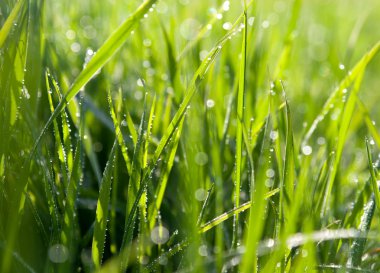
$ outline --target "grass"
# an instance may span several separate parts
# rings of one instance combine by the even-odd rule
[[[378,106],[380,31],[375,29],[380,7],[376,0],[356,1],[190,1],[159,0],[135,1],[113,0],[106,2],[80,1],[6,0],[0,2],[0,272],[336,272],[379,272],[379,230],[378,152],[380,143]]]

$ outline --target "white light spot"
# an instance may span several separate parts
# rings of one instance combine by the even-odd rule
[[[253,17],[249,17],[248,19],[248,23],[251,27],[254,23],[255,18]]]
[[[145,86],[144,85],[144,80],[140,78],[137,80],[137,85],[141,87]]]
[[[222,8],[224,11],[228,11],[230,8],[230,1],[225,1],[222,6]]]
[[[66,246],[65,246],[61,244],[55,244],[49,248],[48,253],[49,259],[54,263],[64,263],[69,257],[69,252]]]
[[[76,36],[76,32],[73,30],[69,29],[66,33],[66,38],[70,40],[74,40]]]
[[[158,244],[163,244],[167,242],[169,238],[169,232],[164,226],[160,225],[161,226],[156,226],[151,232],[151,239],[153,243]]]
[[[274,184],[274,180],[272,179],[266,179],[265,182],[265,186],[269,188],[273,186]]]
[[[275,171],[273,169],[269,168],[268,170],[267,168],[266,175],[268,178],[273,178],[275,174]]]
[[[223,29],[228,30],[230,30],[232,28],[232,24],[229,22],[225,22],[223,25]]]
[[[207,191],[205,189],[201,188],[200,188],[196,190],[195,193],[195,198],[199,201],[204,201],[206,199],[207,195]]]
[[[207,247],[206,245],[201,245],[198,249],[198,251],[199,255],[204,257],[208,256],[208,252]]]
[[[269,27],[270,24],[268,20],[264,20],[261,25],[263,29],[264,28],[265,29]]]
[[[208,108],[212,108],[216,105],[215,104],[214,100],[210,99],[209,98],[206,102],[207,109]]]
[[[146,47],[150,47],[152,45],[152,41],[149,39],[144,39],[143,41],[143,45]]]
[[[326,142],[325,138],[323,137],[318,137],[317,142],[318,145],[324,145]]]
[[[81,47],[82,46],[78,43],[76,42],[70,45],[72,46],[70,47],[71,49],[74,53],[78,53],[80,51]]]
[[[206,153],[202,152],[198,152],[195,156],[195,161],[197,165],[202,166],[207,164],[208,160],[208,155]]]
[[[312,152],[312,147],[308,145],[306,145],[302,147],[302,153],[307,156],[311,154]]]
[[[340,70],[344,70],[345,68],[346,67],[342,64],[339,64],[339,68]]]
[[[201,61],[202,61],[206,58],[209,53],[207,50],[202,50],[201,52],[200,50],[199,56]]]
[[[270,133],[270,137],[272,140],[276,140],[278,137],[278,132],[276,131],[271,131]]]
[[[182,23],[180,26],[180,32],[181,36],[187,40],[194,40],[196,37],[198,33],[200,27],[200,23],[196,20],[192,18],[189,18],[182,22]]]
[[[143,97],[143,93],[140,91],[136,91],[134,94],[135,99],[137,100],[141,100]]]

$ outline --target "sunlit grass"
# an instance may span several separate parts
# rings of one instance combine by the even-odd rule
[[[113,0],[104,2],[78,1],[0,1],[0,272],[348,272],[379,272],[379,226],[378,151],[380,137],[377,124],[378,106],[380,30],[376,28],[380,5],[374,0],[356,1],[215,1],[159,0],[135,1]]]

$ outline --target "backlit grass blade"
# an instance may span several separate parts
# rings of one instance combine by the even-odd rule
[[[270,115],[266,121],[262,140],[260,144],[260,154],[259,156],[255,174],[255,182],[254,187],[251,191],[251,199],[252,204],[250,210],[248,227],[244,235],[244,243],[246,250],[239,268],[240,271],[244,273],[253,272],[257,272],[257,255],[258,243],[262,235],[264,224],[264,212],[266,209],[267,203],[265,197],[267,193],[267,188],[265,184],[266,176],[266,172],[270,165],[269,158],[269,151],[271,148],[269,133]]]
[[[237,118],[236,141],[236,160],[235,181],[234,206],[236,208],[240,206],[241,174],[243,169],[242,164],[243,140],[244,113],[244,98],[246,79],[246,70],[247,48],[247,11],[245,6],[243,20],[244,24],[242,45],[239,76],[239,87],[237,97]],[[232,244],[235,249],[238,243],[239,218],[237,213],[234,216],[233,229],[234,227]]]
[[[115,154],[117,147],[117,142],[116,139],[112,149],[107,163],[104,172],[99,193],[99,197],[97,202],[96,215],[92,245],[92,260],[94,264],[96,269],[99,268],[102,262],[102,257],[104,252],[104,248],[106,235],[107,226],[109,210],[110,196],[112,181],[113,165],[115,164],[114,159]]]
[[[102,68],[121,47],[129,36],[131,31],[143,16],[147,13],[149,9],[157,0],[147,0],[142,3],[137,10],[120,25],[103,44],[75,80],[68,91],[58,105],[41,132],[35,143],[32,154],[33,154],[42,137],[45,133],[52,122],[66,106],[69,101],[76,95],[97,72],[98,70]]]
[[[0,48],[2,48],[10,32],[14,22],[17,18],[18,14],[19,15],[21,7],[22,7],[25,1],[24,0],[20,0],[16,2],[16,3],[8,17],[3,26],[1,27],[0,32]]]
[[[132,241],[136,219],[137,209],[141,202],[141,197],[145,194],[146,186],[142,184],[143,164],[143,156],[144,142],[146,141],[146,137],[145,133],[147,124],[147,116],[146,97],[145,97],[143,114],[141,118],[138,134],[137,142],[135,148],[131,167],[131,171],[129,179],[127,195],[126,214],[125,223],[120,251],[123,255],[121,260],[120,267],[121,272],[124,272],[127,268],[129,262],[130,254],[130,245]]]
[[[380,135],[378,132],[373,120],[371,118],[369,114],[369,112],[367,108],[364,104],[360,98],[358,98],[357,103],[357,104],[359,108],[362,112],[365,120],[366,125],[370,134],[373,138],[377,145],[377,147],[380,147]]]
[[[203,233],[209,230],[225,221],[233,216],[242,212],[250,208],[252,204],[252,202],[250,201],[245,203],[240,205],[240,206],[222,214],[201,226],[199,230],[200,233]],[[281,190],[278,188],[275,189],[270,191],[265,194],[264,198],[267,199],[278,193]]]
[[[154,200],[153,201],[151,211],[149,215],[150,219],[150,228],[152,229],[155,225],[157,218],[158,211],[160,210],[161,206],[167,186],[167,184],[171,170],[173,166],[178,146],[184,122],[184,117],[179,125],[178,130],[173,136],[174,138],[169,146],[170,146],[170,152],[165,156],[167,157],[165,165],[161,173]]]
[[[124,139],[121,131],[119,122],[115,113],[112,101],[112,99],[110,91],[108,93],[108,101],[111,115],[115,129],[116,138],[121,149],[124,160],[126,164],[129,175],[131,172],[131,161],[128,154],[128,150],[124,141]]]
[[[125,231],[124,236],[125,240],[123,240],[121,251],[128,254],[128,251],[124,251],[124,248],[128,248],[127,242],[130,242],[132,238],[132,232],[134,225],[138,205],[147,185],[150,176],[169,141],[172,137],[179,124],[182,119],[191,100],[195,94],[199,85],[203,79],[209,68],[213,63],[220,52],[224,44],[228,41],[232,34],[236,32],[241,28],[237,26],[240,22],[240,17],[234,24],[232,30],[227,33],[212,49],[207,56],[202,62],[193,77],[187,90],[187,92],[179,108],[175,114],[171,122],[166,130],[157,147],[152,159],[143,174],[140,185],[132,206],[129,211],[129,215],[124,228]],[[123,264],[120,269],[125,270],[125,259],[123,259]]]
[[[343,151],[344,145],[346,141],[348,131],[352,116],[353,116],[356,104],[357,96],[364,74],[365,70],[365,65],[357,75],[353,89],[352,89],[343,111],[341,118],[337,144],[336,145],[335,156],[332,168],[327,182],[327,186],[324,197],[321,212],[321,216],[324,216],[329,207],[328,204],[334,181],[339,168],[341,158]]]
[[[370,179],[373,193],[376,203],[380,213],[380,198],[379,185],[376,183],[378,183],[377,172],[375,168],[374,164],[372,160],[372,156],[370,148],[368,139],[366,139],[366,145],[368,161],[370,173]]]
[[[342,80],[337,88],[332,93],[324,104],[322,109],[319,114],[313,122],[309,128],[306,134],[302,143],[302,147],[303,146],[307,145],[308,141],[319,124],[324,118],[331,109],[331,106],[337,98],[341,95],[343,90],[351,86],[351,85],[362,71],[364,70],[367,65],[376,55],[380,48],[380,40],[358,61],[351,71],[347,73],[346,77]]]
[[[58,158],[60,162],[61,167],[61,171],[63,178],[64,185],[68,185],[68,169],[65,152],[61,138],[59,129],[58,124],[56,120],[54,120],[53,123],[56,149],[58,152]],[[48,91],[48,99],[50,107],[51,113],[55,112],[54,111],[54,107],[53,103],[51,87],[49,82],[48,71],[45,76],[46,82],[46,87]]]
[[[358,229],[364,236],[359,237],[354,239],[349,253],[349,257],[346,266],[349,267],[357,267],[361,265],[362,257],[364,253],[364,250],[367,239],[365,235],[367,234],[370,228],[374,213],[375,209],[375,198],[371,197],[367,204],[365,205],[361,219],[360,224]],[[348,271],[351,272],[356,272],[354,271]]]
[[[76,246],[78,243],[76,239],[78,225],[77,220],[77,208],[76,203],[78,195],[79,189],[83,175],[82,168],[83,156],[84,126],[84,113],[83,106],[81,108],[79,135],[76,145],[72,167],[69,171],[70,176],[66,190],[66,195],[64,208],[62,228],[61,237],[61,242],[67,249],[69,253],[69,259],[59,267],[59,272],[65,272],[69,271],[72,267],[72,260],[76,254]]]

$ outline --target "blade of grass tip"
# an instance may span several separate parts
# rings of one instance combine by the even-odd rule
[[[133,142],[134,146],[136,146],[138,136],[137,131],[134,124],[131,116],[128,110],[126,108],[125,110],[125,114],[126,118],[127,126]]]
[[[199,233],[203,233],[211,229],[225,221],[229,219],[235,215],[240,213],[252,207],[252,202],[250,201],[240,205],[240,206],[222,214],[209,221],[200,227],[199,232]],[[264,195],[264,199],[268,199],[278,193],[281,190],[278,188],[275,189],[268,192]]]
[[[360,98],[357,99],[357,104],[359,108],[362,112],[364,116],[365,122],[368,129],[368,130],[376,143],[379,148],[380,146],[380,135],[378,132],[376,127],[369,114],[369,112],[367,108],[364,104]]]
[[[116,138],[121,149],[123,158],[126,164],[127,170],[130,175],[131,173],[131,161],[128,155],[128,150],[124,141],[122,133],[120,127],[119,122],[115,113],[110,90],[108,90],[108,101],[111,115],[115,129]]]
[[[147,124],[146,133],[146,138],[144,147],[143,164],[143,168],[146,168],[148,164],[148,157],[149,145],[151,137],[151,132],[153,127],[153,123],[155,115],[156,99],[156,95],[154,95],[153,101],[151,107]]]
[[[81,107],[78,103],[77,100],[73,100],[67,107],[68,113],[66,111],[62,111],[61,116],[62,121],[63,137],[64,147],[66,150],[66,159],[68,167],[72,168],[73,159],[72,144],[71,135],[71,131],[68,119],[68,114],[70,115],[71,119],[78,129],[79,131],[80,125],[79,126],[80,114],[78,118],[78,115],[81,111]],[[84,135],[86,135],[84,145],[85,151],[95,174],[95,176],[100,187],[101,176],[101,172],[100,167],[95,154],[93,150],[91,136],[89,130],[85,124],[84,127]],[[62,100],[63,94],[57,82],[51,74],[50,77],[58,97]],[[85,100],[81,98],[82,103]]]
[[[244,236],[244,246],[246,247],[246,251],[243,257],[239,270],[244,273],[253,272],[257,272],[257,255],[258,243],[262,234],[264,223],[264,214],[266,210],[266,203],[265,196],[267,192],[267,188],[264,182],[266,179],[266,172],[269,166],[269,151],[270,147],[269,136],[269,131],[270,115],[265,122],[263,139],[261,143],[261,150],[258,165],[256,173],[254,189],[250,191],[252,192],[251,199],[253,203],[250,209],[248,227]]]
[[[283,181],[284,185],[281,187],[282,193],[280,199],[282,199],[282,202],[280,206],[284,207],[283,215],[279,215],[283,223],[284,221],[283,216],[288,214],[290,206],[291,206],[290,201],[292,200],[294,188],[295,178],[295,162],[294,149],[293,130],[291,116],[290,108],[288,103],[286,100],[286,112],[287,124],[286,128],[287,132],[286,140],[285,155],[284,166]]]
[[[246,69],[247,47],[247,12],[246,5],[245,3],[243,19],[244,24],[242,45],[239,78],[239,87],[237,97],[237,120],[238,118],[236,133],[236,152],[235,159],[236,157],[235,181],[234,204],[235,208],[239,207],[240,203],[241,178],[242,166],[243,139],[243,131],[242,127],[244,126],[244,99],[246,76]],[[238,214],[235,214],[233,224],[233,232],[232,247],[236,248],[238,244],[238,240],[239,220]]]
[[[89,80],[97,74],[97,71],[102,68],[121,47],[125,42],[134,28],[137,22],[139,22],[157,0],[147,0],[142,3],[133,14],[124,21],[109,37],[102,45],[97,52],[91,59],[75,80],[64,97],[60,102],[53,113],[49,118],[42,130],[34,145],[29,158],[29,163],[37,147],[43,136],[52,122],[66,106],[71,99],[86,85]]]
[[[284,69],[285,69],[288,63],[291,51],[293,44],[294,36],[295,38],[294,31],[295,31],[300,12],[303,0],[294,0],[291,16],[288,26],[287,33],[284,40],[284,46],[274,72],[274,79],[276,80],[280,80],[283,76]]]
[[[319,114],[315,119],[306,133],[303,141],[301,147],[306,146],[310,138],[320,122],[322,121],[327,114],[331,110],[330,105],[337,99],[339,95],[341,95],[343,90],[349,87],[352,83],[357,77],[365,68],[370,61],[375,57],[380,48],[380,40],[358,61],[352,70],[348,72],[346,76],[340,83],[338,87],[334,90],[325,103],[322,108]]]
[[[64,144],[65,153],[66,159],[65,157],[67,167],[71,170],[73,166],[73,158],[74,156],[72,150],[71,131],[68,119],[68,116],[65,110],[61,112],[62,128],[63,146]],[[63,95],[58,85],[58,84],[52,76],[50,76],[51,79],[56,93],[59,99],[61,100],[63,99]]]
[[[369,144],[369,140],[367,138],[366,141],[366,145],[368,160],[369,168],[371,177],[370,178],[371,183],[373,192],[376,202],[377,208],[378,206],[378,210],[380,213],[380,195],[378,181],[374,164],[372,160],[372,156]]]
[[[127,237],[133,235],[129,233],[133,228],[137,209],[140,199],[144,191],[150,175],[154,169],[165,148],[182,119],[189,105],[191,100],[195,94],[199,85],[203,79],[209,68],[214,62],[221,50],[224,44],[228,41],[232,34],[237,32],[241,28],[237,25],[241,22],[239,18],[233,25],[232,29],[225,35],[221,39],[211,50],[204,60],[201,63],[193,77],[187,90],[187,92],[180,106],[165,132],[158,145],[150,163],[144,172],[137,195],[130,211],[127,222],[124,230],[129,231],[125,238],[132,239]],[[128,253],[128,251],[123,251],[123,253]],[[126,247],[125,243],[122,248]]]
[[[2,48],[10,32],[13,25],[13,23],[16,19],[20,12],[21,8],[23,5],[25,1],[24,0],[20,0],[18,1],[17,1],[11,12],[6,20],[4,24],[0,30],[0,48]]]
[[[219,42],[211,49],[209,53],[201,63],[199,67],[193,77],[188,87],[184,98],[179,108],[173,118],[159,144],[155,152],[151,166],[153,167],[157,161],[166,145],[176,129],[182,117],[185,113],[189,105],[192,98],[196,92],[199,85],[203,79],[209,68],[214,62],[216,58],[219,54],[222,48],[232,35],[237,33],[241,28],[239,24],[241,20],[241,15],[234,23],[231,30],[219,40]]]
[[[210,189],[207,191],[207,195],[204,201],[197,221],[197,226],[199,226],[203,219],[205,211],[209,203],[210,199],[212,193],[214,188],[214,184],[212,184]]]
[[[84,147],[83,148],[84,136],[84,121],[83,104],[82,104],[80,119],[79,137],[77,140],[72,169],[68,171],[70,171],[69,183],[67,187],[65,205],[63,221],[63,228],[61,234],[61,238],[62,244],[66,246],[69,252],[69,257],[68,261],[62,264],[59,268],[59,272],[65,272],[70,271],[73,263],[72,262],[73,257],[75,257],[76,253],[76,247],[75,234],[77,231],[76,214],[76,202],[79,190],[81,183],[83,173],[82,172],[83,153]],[[81,100],[83,100],[83,96],[81,96]]]
[[[53,122],[56,150],[58,150],[58,158],[60,162],[61,170],[62,178],[63,176],[64,185],[67,186],[68,182],[68,166],[66,160],[66,156],[65,152],[61,138],[60,133],[58,126],[58,124],[56,120],[53,121]],[[53,103],[51,87],[49,81],[49,71],[47,70],[45,75],[46,85],[48,95],[48,99],[50,107],[51,113],[55,112],[54,111],[54,107]]]
[[[214,23],[219,20],[217,16],[213,16],[205,25],[205,26],[200,29],[197,35],[194,40],[190,41],[181,52],[177,58],[177,62],[181,61],[186,54],[199,43],[199,42],[204,36],[208,34]],[[225,1],[219,8],[216,14],[220,14],[224,11],[228,10],[229,8],[225,3],[230,1]],[[254,1],[252,0],[247,4],[245,0],[244,6],[245,4],[245,10],[246,10],[252,5]],[[242,13],[237,20],[242,20],[244,16]]]
[[[117,149],[117,145],[118,141],[115,140],[111,151],[104,171],[98,198],[96,212],[96,218],[94,227],[94,231],[92,243],[92,260],[96,270],[99,268],[102,262],[102,258],[104,250],[105,240],[107,227],[110,198],[110,194],[113,180],[112,173],[113,167],[115,163],[114,160],[115,153]]]
[[[136,212],[137,208],[141,203],[141,198],[146,190],[146,184],[142,185],[143,157],[144,142],[146,139],[144,132],[146,130],[147,122],[147,110],[146,101],[147,99],[145,94],[144,109],[140,123],[137,142],[135,148],[131,167],[131,171],[128,186],[126,212],[127,218],[126,216],[121,248],[120,252],[124,254],[121,260],[120,267],[121,272],[123,272],[127,269],[129,257],[129,251],[131,241],[132,243],[134,229],[136,218]]]
[[[156,190],[155,199],[152,204],[152,209],[150,215],[150,226],[151,230],[155,226],[157,218],[158,211],[160,210],[161,206],[167,186],[167,184],[171,170],[172,169],[176,154],[184,122],[184,117],[179,125],[178,130],[175,134],[173,139],[172,144],[167,155],[166,163],[161,173],[158,185]]]
[[[353,89],[352,89],[341,116],[340,126],[338,136],[338,140],[336,146],[336,150],[335,152],[336,156],[333,163],[332,169],[327,182],[327,186],[322,206],[321,214],[322,218],[328,210],[328,203],[335,179],[336,175],[338,171],[341,158],[343,151],[344,145],[346,141],[348,131],[351,120],[354,113],[357,98],[357,94],[360,88],[361,83],[365,72],[365,67],[363,67],[356,79],[354,85]]]

